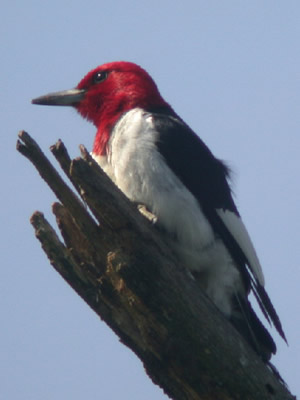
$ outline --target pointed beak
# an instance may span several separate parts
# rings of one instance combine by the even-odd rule
[[[31,104],[46,105],[69,106],[73,106],[79,103],[83,98],[85,94],[85,90],[81,89],[70,89],[72,90],[68,90],[57,92],[52,93],[33,99]]]

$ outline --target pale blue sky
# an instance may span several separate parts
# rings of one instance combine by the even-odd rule
[[[299,371],[300,351],[299,279],[300,253],[299,236],[300,226],[299,139],[300,115],[300,3],[296,1],[195,1],[154,0],[148,3],[137,1],[66,1],[2,0],[0,38],[1,44],[1,98],[2,153],[0,170],[2,186],[1,226],[2,266],[0,285],[0,309],[2,324],[0,331],[0,399],[20,400],[89,399],[159,400],[168,398],[146,376],[140,362],[66,284],[50,266],[29,224],[29,216],[37,209],[43,211],[49,220],[54,223],[50,206],[55,198],[31,165],[15,149],[18,130],[25,129],[35,138],[51,159],[48,149],[59,137],[63,140],[74,158],[77,154],[80,142],[91,148],[95,128],[67,108],[38,107],[30,104],[32,98],[52,91],[74,87],[86,72],[104,62],[122,60],[137,62],[150,72],[164,97],[209,146],[217,156],[229,162],[234,171],[234,188],[237,204],[254,242],[265,272],[268,292],[281,318],[289,343],[289,348],[274,333],[279,352],[273,360],[294,393],[300,395]]]

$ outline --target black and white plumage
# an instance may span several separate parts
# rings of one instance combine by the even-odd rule
[[[200,286],[220,310],[244,336],[266,362],[277,349],[271,336],[255,314],[247,297],[252,289],[266,319],[274,325],[281,336],[286,339],[279,319],[264,288],[264,278],[261,266],[250,238],[234,203],[229,184],[229,172],[225,164],[216,158],[198,136],[182,121],[168,104],[161,97],[154,82],[144,70],[132,63],[118,62],[103,65],[90,72],[79,84],[76,89],[45,96],[33,101],[38,104],[73,105],[85,117],[95,123],[97,130],[92,156],[130,200],[145,205],[148,210],[156,216],[157,224],[163,228],[169,237],[169,244],[182,264],[191,271]]]
[[[274,342],[253,311],[247,298],[248,292],[252,289],[265,315],[276,327],[282,336],[284,336],[279,319],[264,289],[264,278],[261,266],[250,238],[234,203],[228,182],[229,172],[226,166],[219,160],[215,158],[206,146],[187,125],[176,116],[163,110],[153,113],[137,108],[123,115],[112,131],[108,145],[107,155],[94,157],[120,189],[133,201],[144,204],[157,218],[157,223],[170,233],[170,244],[179,258],[194,274],[199,284],[215,304],[236,326],[247,338],[255,349],[267,360],[276,349]]]

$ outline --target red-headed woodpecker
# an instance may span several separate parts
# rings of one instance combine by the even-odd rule
[[[49,94],[33,100],[33,104],[73,106],[85,118],[94,123],[97,129],[92,155],[109,176],[129,199],[145,206],[156,218],[156,224],[165,231],[171,248],[181,262],[192,274],[201,288],[247,340],[258,354],[266,361],[277,351],[274,341],[253,310],[248,299],[251,289],[266,319],[274,325],[281,336],[286,339],[279,319],[264,288],[264,279],[262,269],[251,240],[234,203],[228,181],[230,172],[223,162],[216,158],[202,141],[161,96],[155,83],[146,71],[134,63],[126,62],[113,62],[102,65],[91,71],[82,79],[75,89]]]

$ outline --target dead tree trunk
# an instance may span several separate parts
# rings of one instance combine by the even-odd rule
[[[24,131],[19,134],[17,150],[30,160],[56,195],[59,201],[52,206],[64,243],[60,241],[56,233],[40,212],[35,212],[31,218],[37,236],[52,265],[78,294],[142,361],[147,373],[154,383],[159,385],[172,399],[181,400],[230,400],[282,400],[295,399],[271,371],[249,347],[243,339],[199,289],[186,271],[177,263],[160,234],[137,210],[135,206],[124,196],[91,158],[85,149],[81,147],[81,157],[71,161],[63,144],[60,140],[51,150],[78,193],[78,197],[65,183],[31,137]]]

